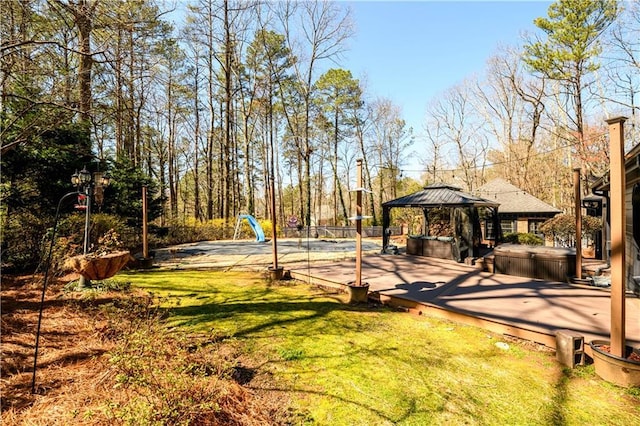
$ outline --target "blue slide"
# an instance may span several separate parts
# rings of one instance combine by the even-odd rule
[[[264,232],[262,228],[255,218],[251,215],[241,215],[238,217],[246,219],[256,235],[256,241],[261,242],[265,242],[265,237]]]

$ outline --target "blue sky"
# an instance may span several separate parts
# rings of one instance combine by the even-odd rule
[[[497,50],[500,45],[511,46],[521,44],[521,33],[537,31],[533,21],[537,17],[546,16],[550,2],[530,1],[354,1],[349,3],[353,12],[353,19],[356,25],[356,36],[350,43],[350,48],[340,66],[351,71],[355,78],[366,76],[369,95],[389,98],[402,108],[404,118],[417,134],[422,133],[422,124],[426,107],[431,99],[470,76],[483,73],[486,62]]]

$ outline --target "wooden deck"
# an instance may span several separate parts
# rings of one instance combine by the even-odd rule
[[[610,321],[610,293],[608,289],[483,272],[474,267],[442,259],[405,255],[368,255],[362,258],[362,280],[370,285],[370,297],[395,306],[404,307],[413,313],[434,315],[482,327],[488,330],[538,342],[555,349],[555,335],[557,330],[566,329],[571,330],[584,337],[586,352],[590,355],[587,343],[597,339],[609,339]],[[355,260],[348,261],[312,263],[291,268],[292,277],[312,283],[339,288],[354,280]],[[626,300],[626,343],[640,348],[640,299],[629,294]]]

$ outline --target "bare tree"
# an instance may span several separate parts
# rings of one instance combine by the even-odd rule
[[[423,123],[424,135],[424,140],[428,149],[425,150],[425,155],[421,157],[421,162],[427,172],[429,179],[432,183],[437,182],[442,180],[442,170],[450,168],[450,164],[445,161],[444,149],[446,144],[442,128],[441,117],[433,114],[433,110],[429,109],[425,116],[425,122]]]
[[[503,51],[489,60],[486,81],[476,87],[478,98],[478,110],[483,116],[490,133],[498,143],[502,153],[496,160],[502,176],[517,186],[528,191],[532,189],[531,173],[538,165],[533,156],[539,137],[544,112],[545,78],[525,75],[519,52],[512,49],[503,49]]]
[[[349,158],[349,147],[347,142],[350,138],[354,124],[349,113],[361,104],[361,93],[358,81],[353,78],[350,71],[332,68],[322,75],[317,81],[315,86],[318,91],[317,101],[320,110],[324,115],[327,130],[331,133],[331,165],[333,172],[334,210],[334,222],[338,224],[338,199],[340,204],[343,222],[347,223],[348,217],[339,171],[341,157],[345,160]],[[349,167],[347,162],[344,167],[347,177],[344,181],[348,182]]]
[[[488,139],[482,131],[483,123],[477,116],[475,106],[472,101],[472,93],[469,82],[465,82],[450,89],[441,96],[439,100],[430,106],[427,114],[438,123],[442,138],[450,149],[446,154],[456,159],[457,166],[451,175],[453,179],[460,178],[467,190],[472,191],[482,180],[482,172],[486,166],[486,158],[488,147]]]
[[[380,202],[397,197],[398,182],[405,162],[410,153],[408,149],[413,143],[413,129],[406,126],[406,122],[401,117],[401,109],[390,100],[385,98],[377,98],[370,106],[372,111],[371,116],[371,125],[369,135],[369,149],[374,153],[377,164],[378,174],[378,193]]]
[[[143,131],[145,110],[148,106],[147,102],[157,74],[153,69],[159,50],[155,49],[166,39],[171,38],[173,27],[161,19],[165,12],[150,0],[135,3],[130,1],[103,3],[103,7],[99,15],[103,28],[96,34],[97,44],[104,46],[104,50],[99,57],[100,61],[96,61],[96,67],[100,74],[94,81],[95,87],[102,89],[100,96],[96,96],[96,111],[105,114],[105,120],[112,120],[106,116],[112,116],[116,155],[117,159],[127,159],[136,165],[142,165],[145,155]],[[147,169],[151,168],[147,152]]]
[[[361,95],[361,102],[353,105],[350,111],[350,120],[353,124],[354,130],[354,135],[358,148],[358,155],[363,161],[363,176],[365,188],[369,189],[373,188],[372,173],[372,169],[375,163],[372,164],[370,155],[365,144],[366,138],[370,131],[372,123],[371,116],[373,111],[368,107],[367,102],[364,98],[364,94],[366,90],[365,84],[362,79],[359,79],[359,83]],[[369,203],[369,213],[372,217],[372,226],[378,225],[377,211],[375,201],[374,192],[370,190],[366,193]]]
[[[311,224],[311,157],[313,152],[311,131],[312,117],[313,86],[317,76],[319,63],[326,60],[335,60],[345,49],[344,43],[354,33],[350,18],[350,12],[342,9],[338,3],[315,0],[307,2],[286,1],[275,3],[276,13],[286,38],[289,50],[299,58],[293,67],[297,83],[293,86],[299,93],[299,98],[302,102],[302,123],[294,122],[295,106],[289,101],[285,102],[285,112],[289,129],[294,138],[304,169],[304,219],[306,226]],[[301,21],[302,25],[292,26]]]

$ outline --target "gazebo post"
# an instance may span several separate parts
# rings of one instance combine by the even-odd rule
[[[385,253],[389,240],[388,230],[390,226],[390,207],[383,206],[382,232],[382,253]]]
[[[476,236],[482,232],[477,228],[480,224],[478,211],[478,207],[471,207],[469,213],[471,225],[471,239],[470,243],[471,247],[471,251],[470,256],[475,259],[479,257],[480,254],[479,245],[480,242],[476,240]]]
[[[574,199],[575,213],[576,239],[575,243],[576,249],[576,267],[575,274],[578,279],[582,279],[582,220],[580,179],[581,169],[578,167],[574,169]]]
[[[627,117],[617,117],[605,121],[609,124],[610,142],[610,180],[611,210],[610,214],[611,232],[611,322],[610,353],[619,357],[624,357],[626,341],[625,330],[625,244],[626,213],[625,198],[625,169],[623,124]]]
[[[421,233],[424,235],[429,235],[430,226],[429,217],[429,208],[425,207],[421,209],[423,214],[422,228]]]

